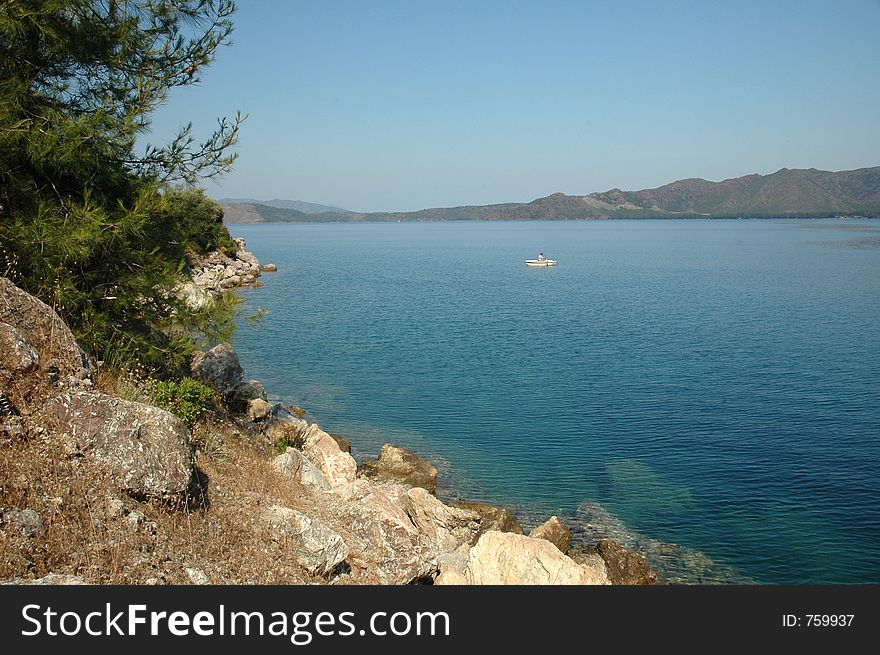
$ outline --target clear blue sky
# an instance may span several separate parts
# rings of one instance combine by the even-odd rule
[[[223,49],[199,86],[178,90],[155,117],[152,141],[163,142],[179,125],[193,119],[199,134],[210,131],[217,116],[248,113],[238,148],[240,158],[231,174],[206,186],[211,196],[300,199],[364,211],[411,210],[427,207],[529,200],[558,191],[577,195],[612,188],[641,189],[692,176],[716,180],[752,173],[769,173],[783,167],[843,170],[880,165],[880,0],[689,2],[420,1],[240,0],[232,47]]]

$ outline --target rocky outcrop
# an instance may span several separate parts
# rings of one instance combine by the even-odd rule
[[[363,462],[363,472],[368,477],[383,480],[397,482],[410,486],[423,488],[433,494],[436,490],[437,469],[419,456],[407,449],[390,444],[386,444],[382,446],[378,460],[367,460]]]
[[[190,366],[193,378],[217,390],[224,398],[231,399],[234,395],[242,381],[243,373],[237,354],[229,344],[220,344],[206,352],[197,351],[193,353]]]
[[[468,551],[467,563],[464,567],[452,560],[444,560],[444,566],[434,584],[523,585],[608,585],[609,581],[604,567],[580,565],[560,552],[558,548],[546,540],[508,533],[490,531],[483,534],[475,545]]]
[[[534,529],[530,532],[529,536],[533,538],[537,538],[546,540],[555,545],[562,553],[566,553],[569,548],[571,540],[570,529],[556,516],[552,516],[549,520]]]
[[[474,513],[447,507],[424,490],[393,483],[374,483],[360,478],[353,482],[336,487],[325,499],[328,523],[342,534],[352,553],[348,560],[352,582],[364,584],[406,584],[431,577],[437,573],[440,557],[472,542],[479,528],[479,517]]]
[[[91,365],[68,327],[49,306],[17,287],[8,279],[0,277],[0,391],[19,412],[38,405],[53,391],[53,383],[69,381],[75,383],[89,377],[91,373]]]
[[[315,424],[310,424],[301,435],[303,445],[302,452],[322,473],[330,486],[333,487],[354,481],[356,477],[357,465],[351,455],[342,451],[336,441],[327,433],[322,430]]]
[[[63,437],[65,451],[70,456],[82,457],[100,467],[116,481],[120,488],[137,497],[159,497],[169,499],[183,496],[190,486],[194,471],[193,450],[188,430],[183,422],[173,414],[149,405],[124,400],[98,392],[81,389],[69,389],[51,399],[43,410],[46,424]]]
[[[508,509],[499,506],[477,501],[458,500],[450,504],[454,507],[475,512],[479,515],[481,520],[480,535],[490,530],[522,534],[523,531],[521,526]]]
[[[332,573],[349,554],[348,548],[340,535],[329,528],[320,521],[303,513],[283,506],[273,505],[263,510],[261,517],[267,526],[271,537],[276,540],[286,540],[292,544],[291,555],[312,574],[325,575]]]
[[[259,277],[264,269],[256,257],[246,249],[246,244],[244,238],[236,238],[237,253],[232,258],[219,251],[211,251],[204,255],[191,267],[190,274],[178,287],[177,293],[192,309],[200,309],[221,295],[237,287],[256,285]]]
[[[297,449],[289,446],[284,453],[277,456],[272,462],[273,469],[288,480],[316,491],[323,491],[328,490],[330,486],[320,470]]]

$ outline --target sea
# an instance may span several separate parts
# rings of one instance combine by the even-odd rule
[[[274,262],[280,270],[262,275],[262,287],[245,290],[233,342],[248,377],[263,381],[272,401],[299,406],[326,431],[349,437],[357,460],[376,457],[384,442],[410,448],[439,469],[438,497],[481,500],[508,506],[528,530],[555,514],[570,526],[577,544],[611,536],[645,555],[668,582],[789,584],[880,583],[880,220],[831,218],[808,220],[640,220],[484,222],[480,221],[230,225],[263,263]],[[556,267],[530,268],[523,263],[541,252],[558,262]]]

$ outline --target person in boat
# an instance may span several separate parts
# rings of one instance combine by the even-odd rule
[[[538,261],[544,261],[547,259],[543,253],[542,251],[538,256]]]

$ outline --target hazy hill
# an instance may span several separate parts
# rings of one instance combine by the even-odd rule
[[[224,204],[226,223],[364,221],[514,220],[552,220],[626,218],[725,217],[808,217],[844,215],[880,216],[880,166],[849,171],[833,172],[810,169],[782,169],[770,175],[752,175],[715,182],[697,178],[681,180],[653,189],[622,191],[618,189],[581,196],[558,193],[529,202],[427,209],[414,212],[364,213],[330,210],[312,212],[258,203]]]

